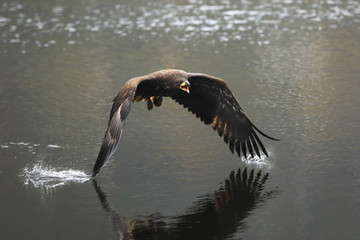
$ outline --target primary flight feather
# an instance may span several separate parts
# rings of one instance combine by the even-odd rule
[[[268,157],[268,153],[257,135],[256,131],[265,137],[274,140],[278,140],[267,135],[260,131],[247,117],[225,82],[221,79],[213,76],[199,73],[188,73],[182,70],[170,69],[166,69],[143,76],[133,78],[127,81],[114,99],[108,123],[108,127],[103,138],[102,145],[93,169],[92,178],[96,176],[116,150],[123,132],[124,122],[130,111],[132,103],[142,100],[147,101],[147,106],[150,111],[154,106],[160,106],[162,101],[162,97],[170,97],[193,113],[202,121],[207,125],[211,124],[212,128],[218,132],[219,136],[223,136],[232,153],[236,151],[239,157],[242,154],[245,158],[249,153],[253,158],[254,154],[261,156],[260,150]]]

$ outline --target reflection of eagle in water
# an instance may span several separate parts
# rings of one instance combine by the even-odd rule
[[[93,181],[94,187],[97,193],[103,208],[111,223],[114,232],[118,235],[118,239],[184,239],[188,240],[195,239],[227,239],[236,232],[241,234],[246,228],[246,220],[248,216],[253,214],[253,210],[259,207],[267,201],[275,197],[279,193],[279,189],[268,190],[264,191],[269,174],[262,174],[261,170],[257,172],[253,170],[249,171],[245,168],[244,170],[232,171],[222,186],[212,193],[197,197],[198,200],[189,207],[187,207],[185,212],[174,216],[165,216],[160,212],[156,212],[146,216],[138,215],[134,218],[129,218],[121,215],[112,205],[105,194],[97,184],[95,178]]]
[[[235,149],[238,155],[242,153],[245,158],[249,152],[253,158],[255,152],[260,157],[259,146],[263,153],[268,156],[267,151],[257,135],[255,130],[263,136],[273,140],[278,140],[261,132],[247,117],[225,82],[221,79],[213,76],[199,73],[188,73],[181,70],[170,69],[158,71],[144,76],[133,78],[127,81],[113,101],[113,105],[111,111],[108,125],[97,160],[93,169],[93,178],[107,162],[115,151],[119,143],[123,130],[125,120],[130,111],[132,103],[142,100],[147,101],[147,106],[150,111],[154,106],[160,106],[162,102],[162,97],[170,97],[193,113],[206,124],[211,124],[212,128],[217,131],[220,136],[224,136],[224,140],[229,146],[232,153]]]

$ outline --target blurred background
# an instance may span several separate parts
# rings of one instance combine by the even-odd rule
[[[74,1],[62,0],[3,0],[0,5],[0,187],[3,191],[0,198],[0,231],[3,239],[37,238],[42,239],[234,239],[357,239],[360,233],[360,132],[358,127],[360,120],[360,2],[355,0],[241,0],[201,1],[87,0]],[[145,103],[134,104],[127,120],[125,130],[118,150],[94,182],[88,181],[107,124],[112,99],[128,79],[166,68],[176,68],[191,72],[201,72],[224,78],[251,121],[265,133],[282,141],[262,140],[270,154],[269,158],[242,159],[232,154],[217,133],[197,119],[181,106],[167,98],[159,108],[148,111]]]

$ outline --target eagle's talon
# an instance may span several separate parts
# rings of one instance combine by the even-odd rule
[[[147,101],[147,107],[149,111],[152,109],[153,109],[153,103],[149,98]]]
[[[159,97],[155,97],[153,101],[153,102],[156,107],[160,107],[162,103],[162,99],[163,101],[162,97],[158,96]]]

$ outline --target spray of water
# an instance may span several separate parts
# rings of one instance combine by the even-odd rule
[[[251,157],[251,155],[249,155],[246,157],[242,157],[242,161],[246,163],[247,165],[251,166],[255,166],[255,167],[260,169],[265,168],[269,169],[268,170],[272,168],[272,166],[271,162],[268,157],[265,156],[267,155],[262,154],[260,157],[256,155],[253,156],[255,157]],[[269,148],[268,153],[269,156],[273,155],[273,152],[271,148],[270,150]]]
[[[31,166],[26,166],[20,175],[24,180],[24,185],[31,185],[35,188],[42,190],[49,191],[54,190],[55,188],[63,186],[67,184],[74,183],[83,183],[89,180],[91,176],[80,170],[68,169],[61,169],[52,167],[43,163],[43,160]]]

